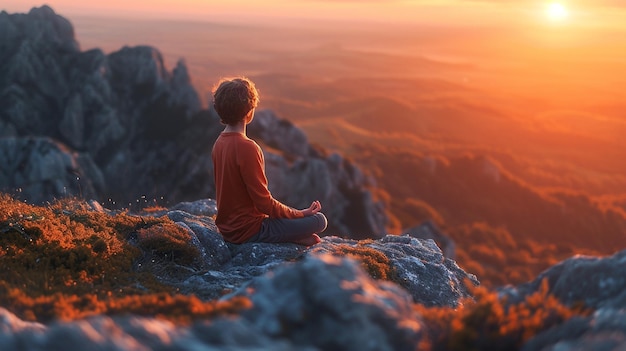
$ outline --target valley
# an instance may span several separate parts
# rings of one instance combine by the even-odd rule
[[[620,88],[626,79],[625,55],[618,42],[594,40],[590,33],[556,43],[557,33],[543,37],[532,31],[499,31],[492,28],[453,28],[350,25],[329,22],[295,25],[288,23],[245,23],[161,22],[77,18],[73,20],[82,48],[101,47],[106,53],[126,45],[148,44],[160,48],[170,68],[181,58],[187,63],[191,76],[204,104],[208,104],[211,87],[221,76],[246,75],[254,80],[261,93],[261,109],[269,109],[305,130],[310,142],[340,153],[360,164],[378,183],[377,195],[386,201],[391,219],[388,231],[395,234],[430,219],[456,240],[460,265],[479,272],[488,285],[524,282],[555,262],[576,253],[609,254],[620,249],[626,227],[624,199],[626,192],[626,142],[621,136],[626,133],[625,94]],[[595,35],[601,35],[603,28],[595,28]]]

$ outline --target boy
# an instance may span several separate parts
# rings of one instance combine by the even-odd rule
[[[298,210],[285,205],[273,198],[268,189],[263,153],[257,143],[246,136],[246,125],[252,121],[259,100],[258,93],[253,82],[243,77],[228,79],[222,79],[213,93],[214,107],[222,122],[226,127],[215,142],[212,152],[216,190],[217,212],[216,225],[226,241],[237,244],[248,242],[269,242],[276,243],[289,242],[309,246],[320,242],[318,234],[326,229],[328,219],[320,212],[321,206],[320,201],[314,201],[308,209]]]

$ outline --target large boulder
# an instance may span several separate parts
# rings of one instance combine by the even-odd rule
[[[313,345],[321,350],[390,350],[414,350],[422,337],[423,326],[417,313],[413,310],[411,296],[397,286],[385,281],[373,281],[355,262],[329,255],[322,255],[314,257],[309,256],[296,264],[275,270],[273,274],[264,276],[254,281],[250,288],[246,289],[253,304],[252,308],[244,313],[244,317],[265,334],[278,338],[285,338],[299,346]]]

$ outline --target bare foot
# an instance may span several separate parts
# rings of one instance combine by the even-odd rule
[[[312,234],[311,236],[298,240],[292,242],[299,245],[310,246],[314,245],[321,242],[321,241],[320,237],[316,234]]]

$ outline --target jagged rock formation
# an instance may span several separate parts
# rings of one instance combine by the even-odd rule
[[[203,165],[202,152],[210,145],[196,145],[195,149],[180,141],[186,137],[178,126],[199,119],[200,104],[197,94],[191,88],[184,63],[180,62],[171,74],[166,70],[161,55],[156,49],[148,47],[125,48],[107,56],[101,50],[80,51],[76,42],[71,24],[48,7],[32,9],[28,14],[9,15],[3,12],[0,16],[0,25],[3,29],[0,58],[0,117],[3,137],[46,136],[96,166],[102,175],[103,184],[96,190],[101,197],[112,197],[124,202],[138,198],[145,193],[171,193],[172,198],[184,198],[189,187],[198,189],[207,188],[207,184],[193,182],[208,166],[194,168],[187,165],[193,159],[196,165]],[[35,195],[50,199],[58,194],[22,192],[23,197],[30,200]],[[14,183],[3,183],[1,188],[9,190],[20,180],[14,178]],[[78,166],[75,171],[87,178],[92,174]],[[71,184],[65,184],[66,188],[72,189]]]
[[[134,205],[138,199],[160,199],[164,204],[214,197],[210,152],[213,144],[223,127],[213,111],[202,110],[199,98],[191,84],[185,63],[180,60],[171,72],[167,70],[160,52],[151,46],[125,47],[108,55],[97,49],[81,52],[75,39],[72,25],[46,5],[24,14],[0,13],[0,138],[12,138],[17,141],[0,143],[1,163],[20,161],[17,172],[4,172],[0,182],[0,190],[11,192],[22,189],[17,195],[26,200],[41,202],[68,195],[109,199],[122,206]],[[312,148],[302,130],[266,111],[261,111],[250,132],[263,144],[267,145],[268,175],[270,185],[277,198],[292,206],[304,208],[317,198],[324,203],[330,222],[329,232],[357,238],[383,236],[387,219],[383,204],[375,200],[369,190],[374,184],[352,163],[336,154],[327,155],[324,151]],[[37,173],[41,166],[27,164],[52,157],[40,148],[18,147],[19,156],[13,156],[16,146],[29,143],[21,138],[40,137],[55,145],[55,150],[70,176],[63,173],[61,165],[44,176]]]

